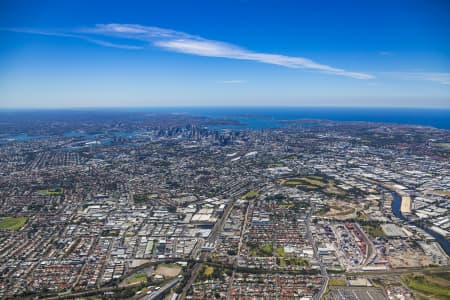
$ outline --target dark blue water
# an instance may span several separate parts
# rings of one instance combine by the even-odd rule
[[[66,118],[73,118],[87,119],[94,118],[99,119],[113,117],[119,119],[121,114],[128,116],[133,113],[174,113],[181,114],[185,113],[214,118],[235,118],[260,123],[258,127],[264,127],[267,123],[279,124],[279,121],[285,120],[308,119],[322,119],[336,121],[355,121],[376,122],[430,126],[450,130],[450,108],[435,109],[403,108],[359,108],[325,107],[173,107],[169,108],[103,108],[48,110],[0,110],[0,122],[12,117],[13,119],[22,114],[27,114],[27,117],[39,116],[41,118],[52,119],[52,116],[58,116],[62,115]]]
[[[119,108],[97,109],[100,112],[107,112],[116,113],[120,112],[131,113],[135,112],[191,114],[201,116],[217,119],[230,119],[240,121],[245,126],[226,126],[227,128],[246,129],[259,129],[280,127],[287,125],[283,121],[287,120],[308,119],[315,119],[337,121],[351,121],[374,122],[389,123],[411,125],[421,125],[450,130],[450,108],[433,109],[423,108],[371,108],[327,107],[181,107],[159,108],[147,108]],[[91,109],[87,109],[76,112],[91,112],[97,110]]]
[[[400,210],[401,204],[401,197],[396,193],[394,192],[392,193],[393,197],[392,210],[395,216],[400,219],[421,228],[435,238],[436,240],[441,246],[446,253],[450,256],[450,245],[449,241],[439,234],[420,224],[409,220],[404,216],[402,215]]]
[[[136,109],[136,111],[169,112],[182,112],[214,118],[218,119],[223,118],[237,120],[245,124],[244,128],[253,129],[260,129],[285,126],[284,120],[310,119],[316,119],[336,121],[353,121],[374,122],[429,126],[444,129],[450,129],[450,108],[442,109],[378,108],[342,108],[324,107],[320,108],[314,107],[209,107],[195,107],[185,108],[182,107],[178,108],[148,108]],[[234,126],[227,126],[231,128]]]
[[[155,114],[187,114],[205,117],[217,120],[235,120],[239,125],[207,125],[213,129],[263,129],[284,127],[292,124],[285,121],[312,119],[310,120],[350,121],[375,122],[398,124],[430,126],[437,128],[450,130],[450,108],[444,109],[417,109],[395,108],[343,108],[323,107],[319,108],[307,107],[179,107],[175,108],[108,108],[86,109],[44,110],[0,110],[0,124],[3,122],[8,123],[15,120],[31,120],[35,119],[52,120],[59,118],[77,120],[120,120],[121,118],[134,119],[150,118]],[[80,137],[93,138],[106,134],[118,136],[134,137],[139,131],[134,132],[104,132],[94,134],[90,133],[68,132],[63,135],[69,137]],[[5,132],[1,132],[0,126],[0,137],[9,138],[16,140],[27,140],[31,138],[37,138],[37,136],[30,136],[25,133],[20,135],[10,136]]]

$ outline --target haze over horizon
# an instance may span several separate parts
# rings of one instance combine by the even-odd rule
[[[198,1],[194,4],[180,1],[153,1],[149,3],[134,1],[124,4],[97,1],[93,3],[84,0],[71,3],[64,1],[17,1],[0,4],[0,108],[171,107],[207,106],[218,107],[234,106],[385,107],[409,107],[450,108],[450,5],[444,1],[379,1],[375,2],[287,1],[282,4],[272,1]]]

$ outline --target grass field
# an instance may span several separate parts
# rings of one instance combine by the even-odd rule
[[[248,191],[243,197],[244,199],[248,200],[256,198],[258,195],[259,194],[255,191]]]
[[[136,203],[148,202],[147,201],[152,199],[151,195],[145,194],[134,194],[133,197],[133,201]]]
[[[27,221],[27,217],[8,217],[4,218],[1,218],[0,221],[0,229],[9,230],[13,231],[21,229],[25,224]]]
[[[46,189],[40,190],[38,192],[44,195],[62,195],[64,193],[64,189],[62,188],[50,188]]]
[[[268,166],[271,168],[284,167],[284,164],[282,163],[275,163]]]
[[[282,209],[290,209],[295,207],[295,204],[293,203],[289,203],[287,204],[281,204],[277,207],[279,208]]]
[[[304,190],[320,190],[327,194],[338,195],[342,196],[346,194],[345,191],[338,187],[337,187],[335,182],[319,176],[305,176],[303,177],[299,177],[279,179],[277,182],[281,185],[295,187]]]
[[[303,185],[308,186],[321,187],[325,185],[326,184],[322,179],[322,178],[315,176],[307,176],[303,177],[299,177],[282,179],[279,180],[279,183],[283,185]]]
[[[272,246],[267,244],[267,245],[262,246],[260,249],[261,252],[267,256],[271,256],[273,252],[273,248]]]
[[[147,275],[143,273],[139,272],[134,275],[127,280],[127,284],[133,284],[145,282],[147,281]]]
[[[308,260],[302,258],[292,257],[278,257],[277,259],[277,263],[280,267],[293,266],[306,266],[309,264]]]
[[[272,245],[268,244],[264,245],[260,245],[256,247],[251,247],[249,254],[250,256],[255,257],[269,257],[273,255],[273,249]]]
[[[328,202],[326,207],[317,212],[320,216],[332,217],[338,219],[343,220],[348,218],[352,218],[355,216],[356,212],[356,208],[350,203],[338,200],[336,201],[332,201]]]
[[[284,257],[285,255],[284,247],[277,247],[275,250],[277,258],[278,257]]]
[[[336,186],[334,181],[333,181],[328,182],[328,183],[323,191],[328,194],[337,195],[345,195],[346,193],[345,191],[340,188]]]
[[[441,273],[426,274],[414,275],[406,275],[402,276],[403,281],[408,285],[408,287],[415,291],[422,296],[432,299],[441,299],[446,300],[450,299],[450,272],[443,272]]]
[[[181,266],[177,264],[160,264],[155,271],[155,274],[159,274],[162,275],[167,278],[170,277],[174,277],[178,275],[181,271]]]
[[[214,272],[214,268],[211,266],[207,266],[204,271],[204,275],[208,277],[210,277]]]
[[[385,237],[386,235],[382,229],[380,225],[373,226],[369,225],[365,225],[364,228],[369,234],[371,236],[375,238],[378,237]]]
[[[310,185],[314,185],[319,187],[323,187],[325,184],[325,182],[321,179],[317,179],[317,177],[314,178],[310,177],[302,177],[301,180],[306,182],[310,184]]]
[[[346,281],[345,279],[335,278],[331,278],[328,283],[329,286],[346,286]]]

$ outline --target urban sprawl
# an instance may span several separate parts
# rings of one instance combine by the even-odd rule
[[[47,118],[38,121],[9,119],[0,124],[0,298],[11,299],[316,299],[450,299],[449,243],[450,229],[450,131],[428,127],[360,122],[337,122],[314,120],[291,120],[282,127],[271,129],[223,129],[235,123],[229,120],[214,120],[186,115],[167,114],[123,117],[64,120]]]

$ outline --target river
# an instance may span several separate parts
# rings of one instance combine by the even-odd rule
[[[395,216],[401,219],[422,229],[426,232],[428,233],[436,239],[446,253],[450,256],[450,244],[449,242],[446,238],[439,234],[433,231],[427,227],[416,222],[409,220],[404,216],[402,215],[400,210],[401,204],[401,199],[400,195],[395,192],[392,192],[393,198],[392,206],[392,210]]]

